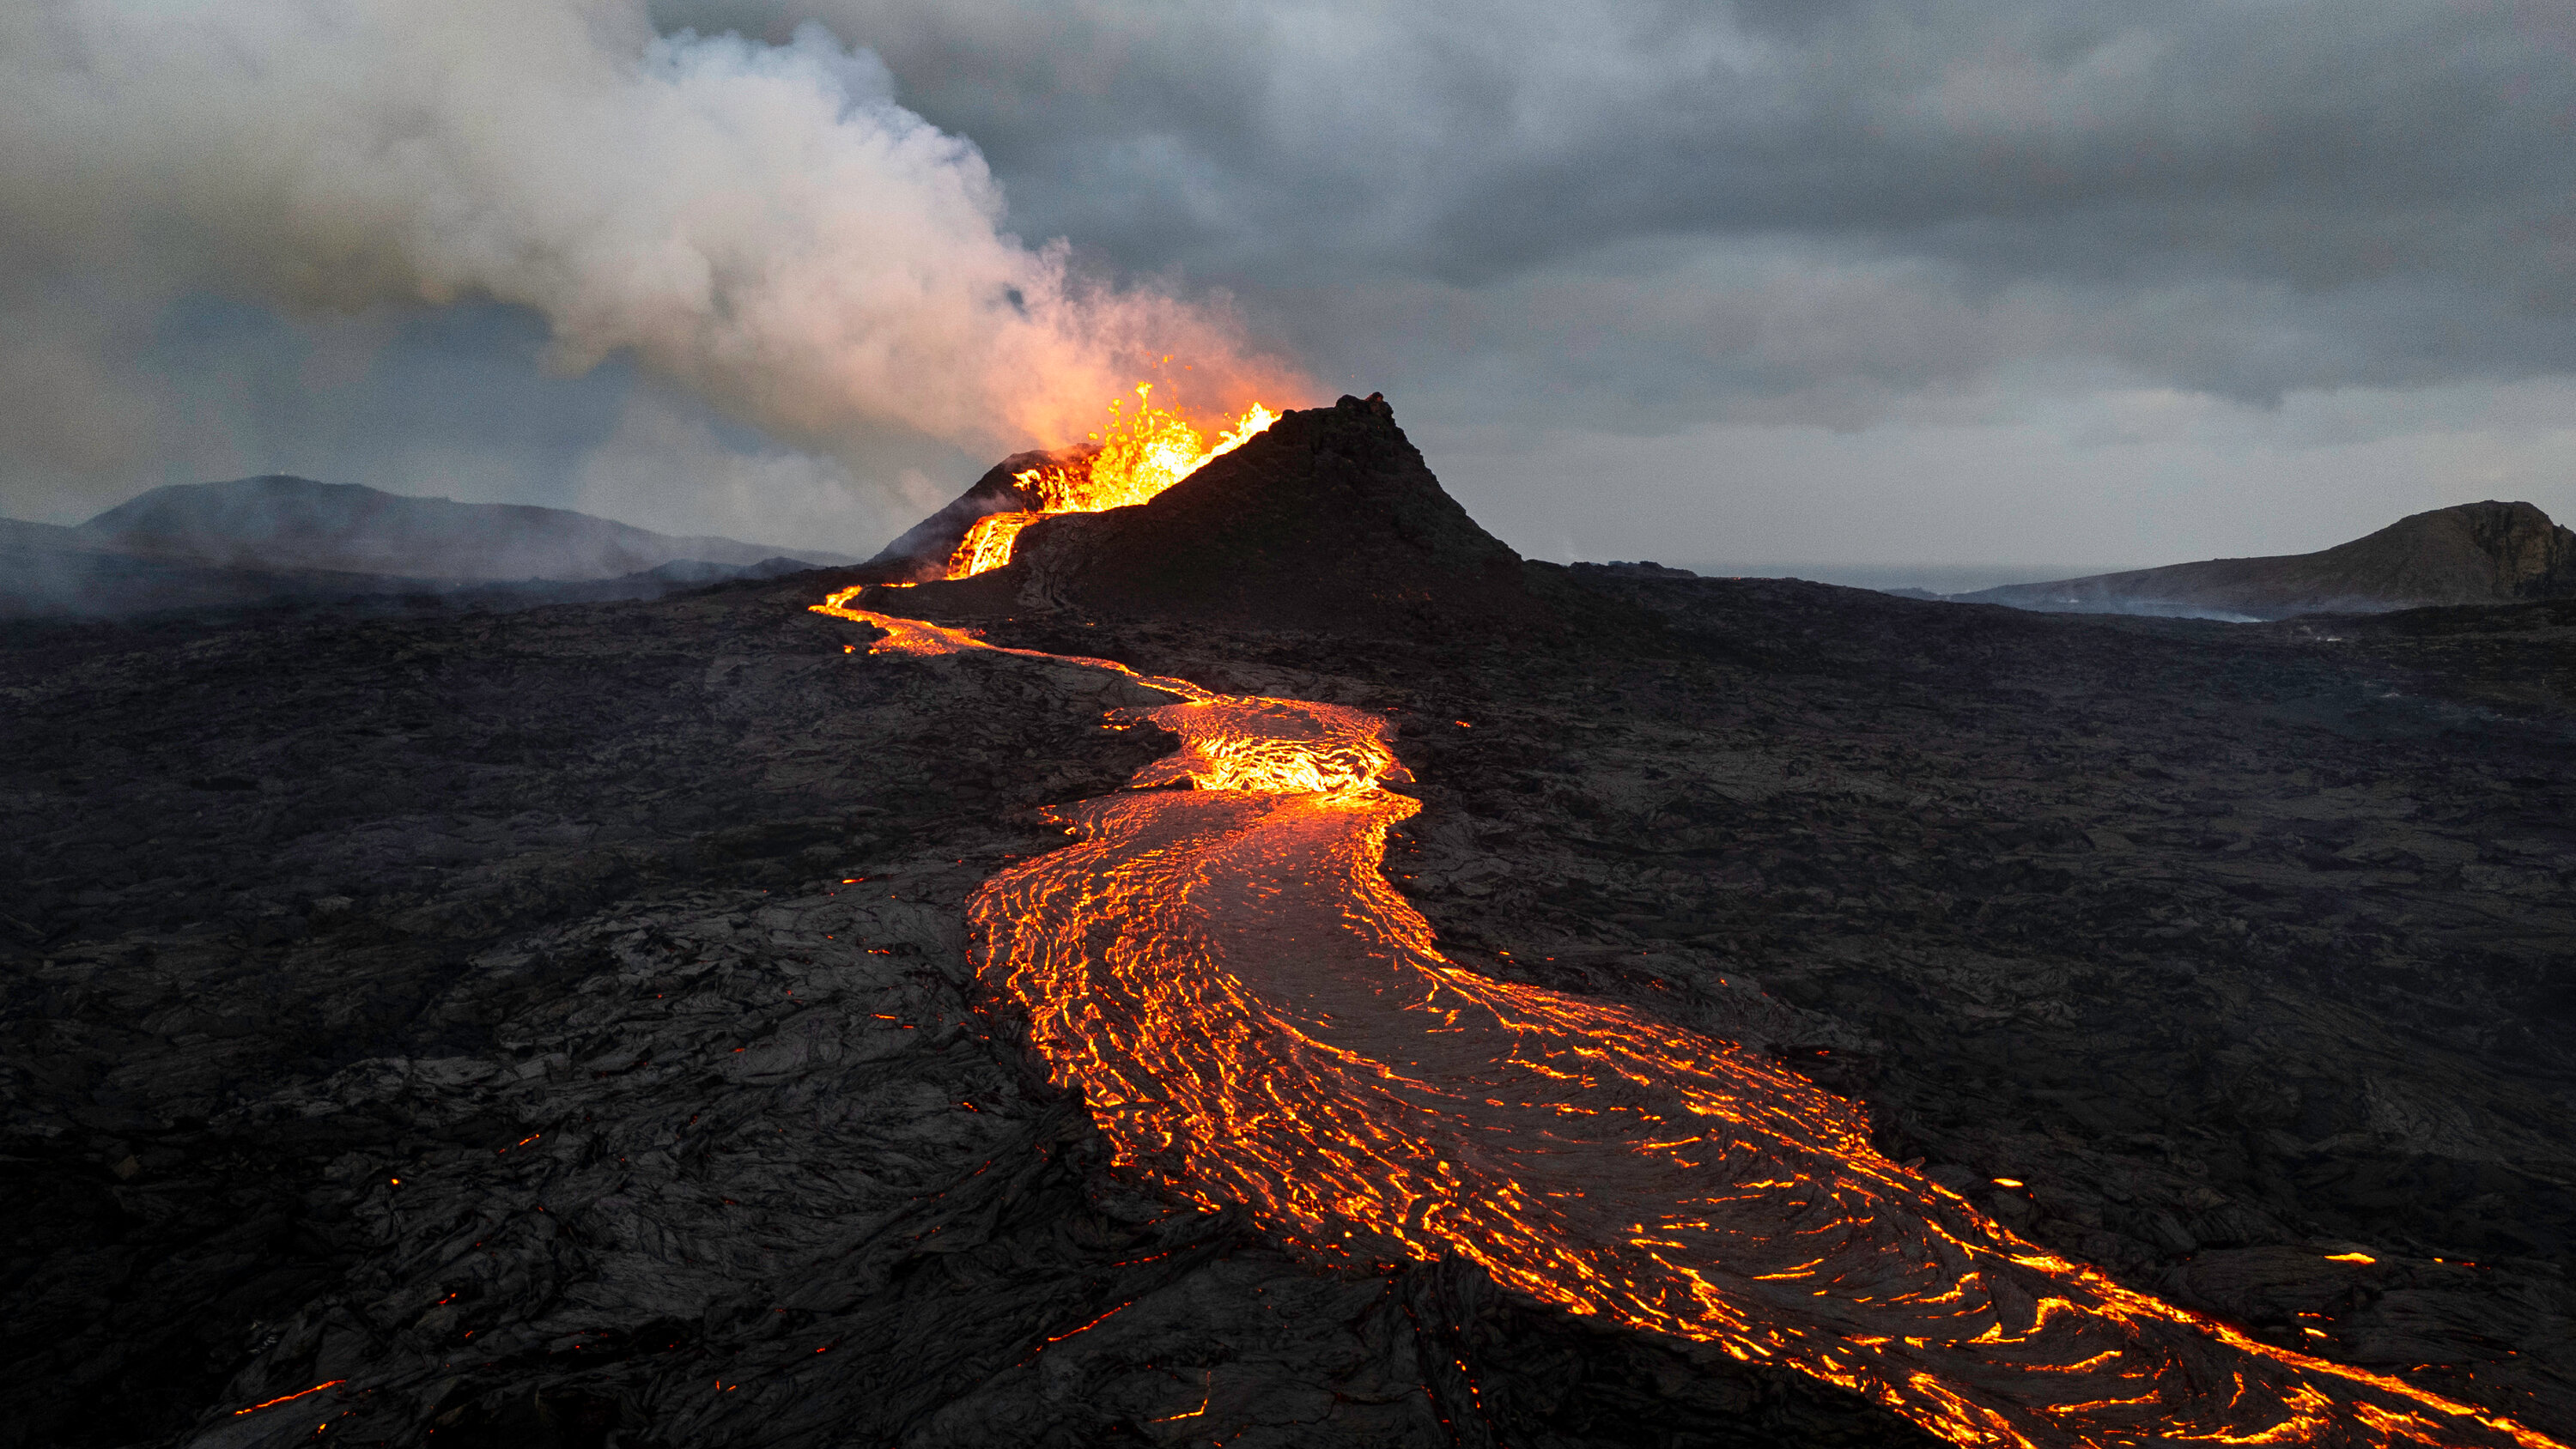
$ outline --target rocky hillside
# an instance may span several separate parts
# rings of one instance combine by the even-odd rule
[[[2576,597],[2576,535],[2528,503],[2487,501],[2415,514],[2361,539],[2307,555],[2214,560],[2051,582],[2006,586],[1952,597],[1955,601],[1997,603],[2041,611],[2222,615],[2269,619],[2316,612],[2375,612],[2427,606],[2496,603]]]

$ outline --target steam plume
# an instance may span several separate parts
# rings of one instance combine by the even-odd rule
[[[1031,247],[1002,229],[1003,200],[975,147],[896,105],[884,66],[811,26],[780,47],[730,37],[656,36],[637,0],[205,0],[23,0],[0,15],[0,263],[18,278],[68,271],[140,277],[167,289],[207,288],[292,309],[489,298],[530,307],[550,321],[558,362],[580,369],[621,348],[740,419],[825,448],[891,426],[981,447],[1077,436],[1157,358],[1170,353],[1208,407],[1279,379],[1245,350],[1224,308],[1076,276],[1061,244]]]

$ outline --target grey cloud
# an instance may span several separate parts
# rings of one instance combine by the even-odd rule
[[[1334,387],[1384,387],[1459,424],[1579,413],[1588,428],[1656,433],[1716,420],[1812,424],[1846,430],[1904,417],[1944,398],[2006,390],[2032,402],[2098,388],[2178,387],[2272,407],[2298,388],[2431,387],[2464,371],[2459,353],[2494,340],[2469,336],[2475,298],[2413,278],[2315,297],[2279,282],[2216,276],[2110,290],[2041,277],[1996,286],[1950,261],[1770,238],[1754,244],[1660,238],[1472,287],[1419,278],[1298,290],[1261,300],[1263,324],[1317,361],[1317,377]],[[2531,356],[2565,345],[2543,318],[2516,319]]]
[[[1734,6],[1565,3],[1171,7],[1146,3],[955,7],[914,0],[828,0],[792,9],[739,1],[658,11],[771,31],[810,12],[882,51],[909,103],[979,141],[1011,192],[1017,225],[1074,237],[1132,267],[1179,266],[1255,297],[1373,279],[1510,295],[1600,253],[1663,237],[1769,250],[1780,242],[1943,264],[1946,289],[1972,307],[2043,282],[2070,308],[2126,316],[2092,329],[2103,358],[2237,396],[2272,399],[2288,388],[2550,373],[2576,366],[2565,318],[2576,310],[2576,29],[2563,5],[2402,0],[2097,4],[2095,0],[1747,0]],[[2273,334],[2249,336],[2247,300]]]
[[[283,466],[470,496],[583,499],[725,532],[874,528],[999,446],[1086,417],[1147,351],[1244,357],[1243,332],[1311,367],[1317,393],[1386,388],[1431,429],[1526,431],[1570,415],[1603,435],[1677,435],[1711,423],[1864,429],[2109,391],[2175,389],[2283,409],[2320,388],[2429,389],[2576,374],[2576,14],[2560,0],[1637,0],[1417,0],[1417,4],[1132,0],[540,0],[350,0],[332,26],[312,7],[232,0],[171,7],[37,0],[0,21],[0,383],[37,404],[0,418],[1,511],[59,516],[100,490]]]

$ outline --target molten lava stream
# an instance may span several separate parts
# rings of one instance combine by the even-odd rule
[[[1079,1086],[1121,1159],[1196,1203],[1244,1202],[1276,1237],[1320,1259],[1369,1264],[1461,1254],[1513,1289],[1574,1311],[1718,1345],[1738,1359],[1776,1361],[1861,1393],[1958,1444],[2040,1445],[2170,1443],[2555,1445],[2535,1430],[2387,1377],[2274,1348],[2046,1253],[1871,1147],[1859,1109],[1749,1052],[1618,1007],[1483,977],[1445,962],[1426,923],[1380,874],[1386,830],[1419,806],[1378,786],[1400,776],[1379,718],[1343,706],[1229,697],[1087,659],[1181,696],[1185,702],[1138,713],[1183,741],[1132,783],[1195,787],[1120,794],[1063,809],[1077,842],[995,876],[969,903],[984,988],[1017,1004],[1060,1086]],[[890,630],[880,649],[927,655],[988,646],[955,631],[848,608],[842,594],[821,609]]]

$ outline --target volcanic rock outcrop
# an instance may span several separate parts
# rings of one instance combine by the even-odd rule
[[[2418,513],[2362,538],[2312,554],[2205,561],[2051,582],[2013,585],[1953,596],[1954,601],[1996,603],[2040,611],[2169,614],[2233,614],[2262,620],[2316,612],[2377,612],[2426,606],[2498,603],[2576,597],[2576,536],[2530,503],[2489,501]]]
[[[1378,632],[1466,624],[1493,627],[1540,617],[1542,606],[1525,585],[1520,556],[1480,527],[1441,486],[1380,396],[1287,413],[1239,449],[1212,461],[1145,505],[1047,517],[1020,533],[1011,565],[972,579],[925,585],[904,604],[966,615],[1054,607],[1079,612]],[[944,537],[955,513],[997,511],[977,499],[1016,458],[906,537]]]

